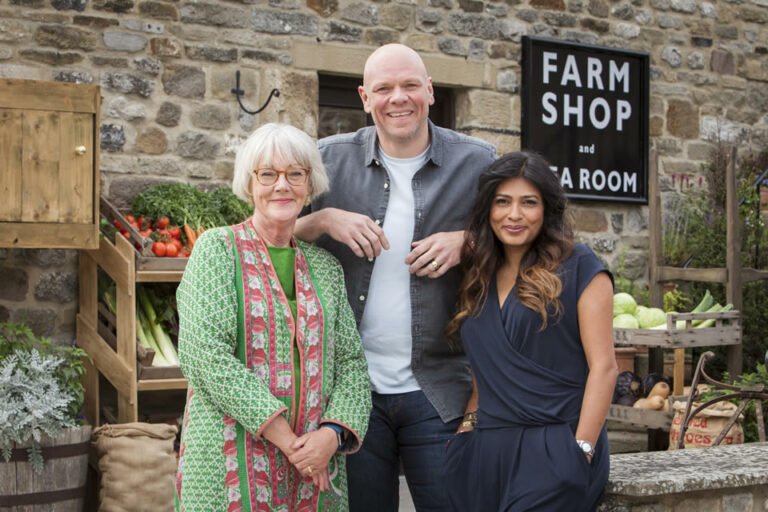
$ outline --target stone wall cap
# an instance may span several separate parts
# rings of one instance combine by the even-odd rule
[[[654,496],[706,490],[725,489],[768,484],[768,443],[749,443],[747,444],[706,448],[611,455],[610,477],[605,489],[605,495]]]

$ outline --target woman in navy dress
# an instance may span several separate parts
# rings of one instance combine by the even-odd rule
[[[457,314],[447,329],[459,333],[473,372],[474,387],[462,426],[447,446],[447,475],[452,504],[457,511],[543,511],[562,512],[595,510],[609,474],[609,450],[604,423],[617,376],[612,334],[612,276],[587,246],[573,243],[571,227],[565,217],[566,198],[556,175],[542,157],[527,151],[502,155],[481,177],[462,258],[464,273]]]

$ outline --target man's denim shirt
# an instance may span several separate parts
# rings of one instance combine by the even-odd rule
[[[455,311],[460,275],[457,265],[439,279],[411,276],[410,289],[412,316],[412,370],[420,386],[443,420],[448,421],[462,416],[471,390],[471,380],[466,359],[458,341],[451,347],[444,333],[445,326]],[[412,181],[415,211],[413,240],[419,240],[438,232],[465,230],[477,189],[478,176],[495,160],[495,146],[480,140],[437,127],[430,122],[429,127],[431,143],[426,164],[415,175]],[[365,214],[379,224],[384,221],[389,199],[390,180],[386,170],[378,159],[376,129],[371,125],[352,133],[323,138],[318,144],[330,181],[330,191],[315,199],[310,207],[312,211],[330,207]],[[338,257],[343,267],[349,300],[359,326],[365,305],[374,262],[358,257],[345,245],[324,234],[316,243]]]

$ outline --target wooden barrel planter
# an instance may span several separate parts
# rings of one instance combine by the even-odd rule
[[[91,427],[86,425],[64,430],[59,437],[52,439],[44,437],[40,444],[44,461],[43,471],[39,474],[33,471],[28,459],[27,447],[17,447],[13,449],[10,462],[6,463],[4,458],[0,456],[0,510],[15,512],[45,511],[68,512],[78,512],[82,511],[86,490],[86,482],[91,434]]]

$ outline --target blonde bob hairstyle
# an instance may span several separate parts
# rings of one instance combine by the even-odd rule
[[[232,189],[235,195],[253,205],[253,199],[251,193],[251,182],[254,168],[270,168],[277,157],[310,170],[309,179],[310,190],[309,195],[311,200],[329,190],[328,177],[315,141],[303,131],[290,125],[278,123],[268,123],[255,130],[238,149],[235,161]]]

